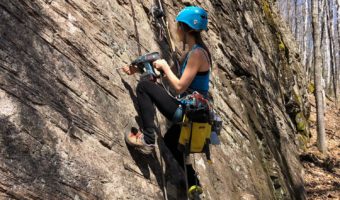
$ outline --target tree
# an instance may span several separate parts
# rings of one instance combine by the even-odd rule
[[[333,9],[334,3],[331,1],[327,2],[326,0],[325,6],[327,7],[325,7],[327,14],[327,22],[328,20],[327,28],[330,44],[329,42],[330,59],[331,77],[331,82],[328,87],[333,91],[335,99],[336,104],[337,102],[337,97],[338,99],[337,90],[337,74],[335,69],[337,65],[336,52],[336,45],[337,43],[334,38],[335,38],[334,35],[335,34],[333,21],[334,18],[333,13]]]
[[[322,83],[321,48],[321,37],[319,23],[319,0],[312,0],[312,21],[314,48],[314,72],[315,94],[316,99],[317,117],[318,148],[322,153],[326,153],[327,149],[325,130],[324,113],[323,94],[322,96],[323,90]],[[321,10],[321,12],[323,7],[321,5],[320,10]]]
[[[304,11],[305,18],[304,16],[304,32],[303,38],[304,45],[303,49],[304,53],[303,52],[304,58],[304,62],[303,62],[305,69],[307,79],[310,81],[312,80],[311,75],[310,75],[312,71],[313,56],[311,56],[313,53],[312,43],[313,43],[311,32],[311,19],[310,21],[311,15],[311,10],[309,5],[311,4],[310,0],[306,0],[305,2]]]
[[[308,21],[309,11],[308,4],[308,0],[306,0],[303,5],[304,5],[303,14],[303,26],[302,45],[303,57],[303,61],[302,63],[305,68],[305,71],[308,71],[306,70],[307,64],[307,45],[308,39],[307,35],[308,31]]]
[[[340,72],[339,74],[340,66],[340,60],[339,56],[340,44],[340,0],[336,0],[337,19],[337,35],[335,32],[335,34],[337,37],[337,42],[336,40],[337,46],[337,59],[338,57],[337,66],[335,68],[336,86],[335,90],[337,94],[339,92]],[[338,103],[338,99],[336,99],[336,103]]]

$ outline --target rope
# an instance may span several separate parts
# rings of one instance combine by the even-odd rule
[[[155,15],[159,14],[157,15],[161,14],[156,12],[158,12],[158,7],[155,5],[154,4],[151,8],[152,22],[155,23],[156,26],[159,30],[159,35],[158,33],[159,38],[157,39],[162,40],[160,39],[164,38],[164,32],[165,32],[164,28],[161,23],[157,20],[155,20],[159,17]],[[162,10],[161,12],[163,12]]]
[[[138,53],[140,57],[142,53],[141,50],[141,46],[139,38],[139,34],[137,26],[135,12],[132,2],[132,0],[129,0],[130,2],[132,13],[134,24],[135,31],[136,35],[136,38],[138,46]]]
[[[161,21],[166,28],[163,29],[166,29],[166,38],[169,44],[171,53],[174,53],[175,52],[175,48],[172,41],[169,29],[168,28],[168,23],[165,19],[165,14],[162,4],[163,2],[160,0],[158,0],[158,5],[160,9],[160,10],[163,14],[162,18],[161,16]]]
[[[188,192],[189,189],[188,186],[189,188],[188,183],[187,171],[186,162],[187,157],[185,151],[185,149],[183,153],[183,158],[184,168],[185,178],[186,190],[188,199],[189,199]]]
[[[167,200],[168,200],[167,193],[166,182],[165,177],[163,172],[165,171],[165,167],[162,156],[161,149],[158,144],[159,143],[158,138],[158,130],[156,135],[155,133],[156,144],[156,148],[154,148],[159,150],[157,151],[156,152],[157,156],[160,160],[160,162],[162,173],[161,172],[162,176],[163,192],[164,199]],[[158,123],[158,119],[156,118],[157,123]],[[159,124],[158,125],[159,127]]]
[[[197,188],[198,186],[198,174],[196,166],[195,155],[194,153],[193,156],[193,166],[195,173],[195,186],[196,184],[195,191],[195,195],[199,192],[197,190],[199,189]]]
[[[156,146],[156,148],[154,148],[159,150],[157,151],[156,152],[156,156],[160,159],[160,163],[162,171],[162,175],[163,191],[163,195],[165,200],[168,200],[167,193],[166,182],[164,174],[165,168],[164,161],[162,158],[162,154],[161,149],[158,144],[156,141]],[[134,22],[134,27],[136,35],[136,41],[138,45],[138,53],[140,57],[142,53],[141,48],[142,46],[140,42],[138,29],[137,27],[135,11],[132,2],[132,0],[129,0],[131,7],[133,20]],[[117,70],[123,68],[124,66],[122,67],[116,67],[115,69]],[[158,140],[158,135],[159,134],[155,134],[156,138],[156,140],[157,142]],[[110,2],[108,1],[109,6],[111,6]],[[156,119],[157,122],[159,127],[158,119]],[[111,20],[110,20],[112,24],[113,24]],[[156,132],[158,133],[158,131]],[[160,131],[160,128],[159,129]],[[159,133],[160,135],[160,132]]]
[[[180,66],[177,58],[176,57],[176,53],[175,46],[172,40],[168,24],[168,22],[166,19],[166,14],[163,8],[163,1],[161,0],[157,0],[159,9],[161,12],[162,14],[157,18],[160,18],[161,23],[156,21],[155,19],[156,23],[160,30],[160,39],[164,37],[164,32],[166,36],[167,37],[165,37],[170,48],[169,47],[171,55],[171,56],[177,70],[179,73]],[[158,6],[153,6],[154,9],[152,10],[153,18],[156,19],[154,15],[154,11],[158,8],[154,8]]]

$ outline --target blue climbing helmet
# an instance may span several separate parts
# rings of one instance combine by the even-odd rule
[[[207,29],[208,19],[208,15],[206,11],[202,8],[197,6],[189,6],[187,7],[186,7],[179,12],[176,18],[177,23],[178,22],[181,22],[187,24],[188,26],[196,31],[208,30]]]

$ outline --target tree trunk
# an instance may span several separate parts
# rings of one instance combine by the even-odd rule
[[[305,20],[306,20],[306,43],[306,64],[305,62],[306,68],[306,75],[309,81],[312,82],[313,78],[312,75],[314,71],[313,69],[314,57],[312,56],[314,52],[312,45],[314,42],[312,36],[312,25],[310,20],[308,19],[311,19],[311,0],[307,0],[306,3],[306,13],[307,15]]]
[[[290,29],[291,31],[291,18],[292,12],[290,6],[290,0],[287,0],[286,3],[287,12],[287,16],[288,26]]]
[[[294,15],[294,22],[295,20],[294,27],[295,25],[294,29],[295,28],[294,32],[296,40],[300,43],[298,32],[298,18],[299,20],[298,11],[298,0],[295,0],[294,3],[294,11],[295,9],[294,13],[295,17]]]
[[[321,43],[322,63],[322,67],[323,71],[322,72],[324,83],[323,88],[323,92],[327,94],[328,96],[329,86],[331,81],[330,80],[331,75],[330,70],[331,67],[330,62],[330,51],[329,44],[330,44],[328,28],[327,23],[328,25],[327,10],[327,1],[323,0],[321,5],[320,7],[322,11],[321,12],[321,27],[322,25],[321,32]]]
[[[337,100],[336,85],[337,80],[335,71],[336,65],[336,54],[335,49],[336,43],[334,39],[334,29],[333,18],[334,20],[333,11],[333,6],[335,5],[330,3],[332,2],[327,2],[326,5],[326,9],[328,21],[327,28],[329,37],[330,45],[329,43],[330,54],[330,58],[331,76],[331,81],[332,83],[330,85],[331,90],[334,94],[335,99]]]
[[[308,19],[309,13],[308,4],[308,0],[306,0],[304,4],[303,11],[304,22],[303,31],[302,39],[303,43],[302,47],[303,55],[303,65],[305,68],[306,73],[307,71],[307,51],[308,33]]]
[[[322,92],[323,94],[322,81],[322,75],[321,56],[320,41],[321,43],[318,11],[318,6],[319,8],[318,0],[312,0],[312,20],[314,47],[314,71],[315,93],[316,100],[317,116],[317,121],[318,143],[318,148],[322,153],[326,153],[327,149],[325,131],[324,114],[323,99]]]
[[[340,73],[339,74],[340,66],[340,59],[339,55],[340,47],[340,18],[339,20],[340,12],[340,0],[338,0],[336,1],[337,9],[337,40],[336,42],[338,47],[337,52],[338,52],[337,57],[338,60],[337,65],[335,69],[336,84],[336,88],[335,90],[337,94],[338,94],[339,91]],[[336,100],[336,101],[337,106],[339,102],[338,97]]]

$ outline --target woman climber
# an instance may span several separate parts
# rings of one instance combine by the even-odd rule
[[[166,61],[162,59],[156,60],[153,64],[154,68],[164,73],[173,89],[180,95],[189,94],[195,90],[207,98],[209,87],[209,80],[211,64],[211,56],[209,51],[202,39],[200,34],[202,30],[207,30],[207,22],[208,24],[207,12],[202,8],[195,6],[189,6],[180,11],[176,18],[177,26],[177,32],[178,37],[184,45],[188,44],[189,50],[182,62],[181,65],[179,78],[174,74]],[[138,83],[136,90],[139,107],[143,126],[143,130],[137,132],[127,133],[126,140],[128,144],[134,146],[143,153],[151,153],[155,146],[155,137],[156,127],[154,123],[155,112],[154,103],[160,112],[169,120],[172,121],[176,112],[180,105],[180,101],[170,96],[162,86],[152,81],[145,80]],[[183,152],[181,152],[177,149],[181,128],[180,124],[174,123],[168,130],[164,136],[164,142],[173,154],[173,155],[182,167],[184,166]],[[189,188],[189,192],[194,190],[203,193],[192,165],[187,165],[187,181]],[[127,66],[122,69],[126,74],[131,75],[138,71],[137,67],[133,66]]]

